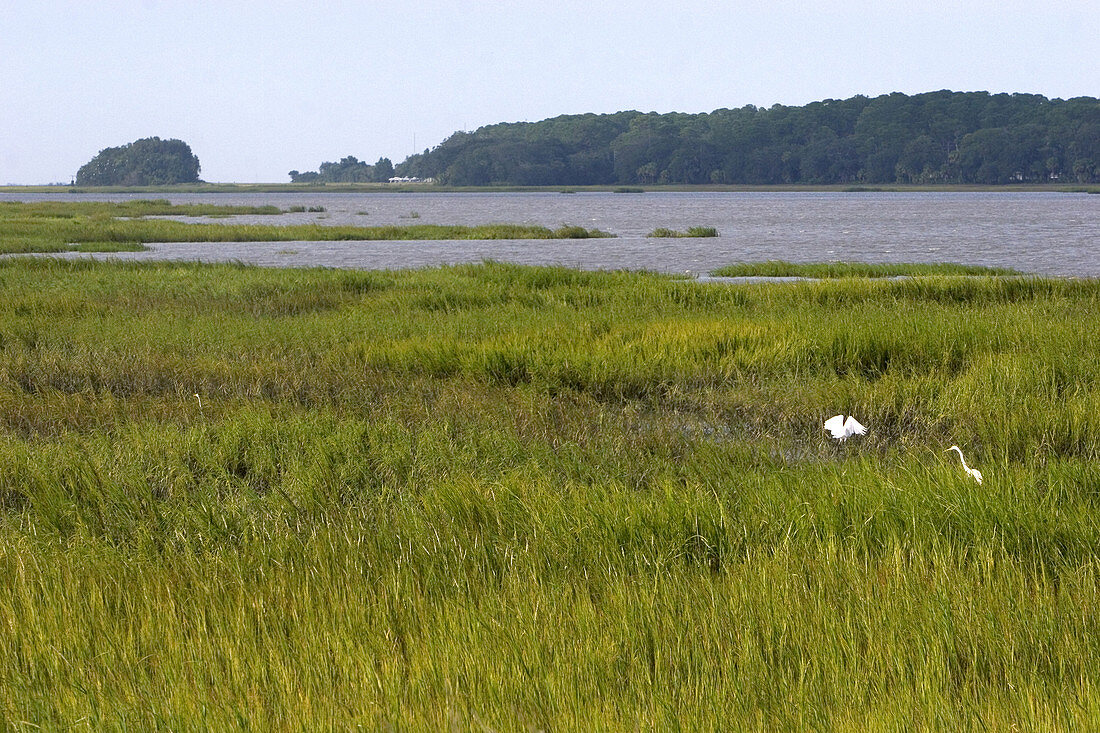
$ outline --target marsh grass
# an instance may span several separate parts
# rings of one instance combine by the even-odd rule
[[[226,223],[197,223],[150,217],[222,217],[243,214],[284,214],[278,207],[226,207],[202,204],[174,205],[162,200],[135,200],[118,203],[96,202],[42,202],[36,203],[0,202],[0,254],[41,253],[72,251],[128,251],[144,249],[144,243],[165,242],[417,240],[428,239],[541,239],[613,236],[599,230],[565,226],[555,230],[539,226],[504,224],[473,226],[422,225],[357,227],[314,224],[292,225],[250,225]],[[323,211],[323,207],[309,207],[309,211]]]
[[[683,231],[666,228],[656,228],[645,236],[652,238],[697,238],[716,237],[720,235],[715,227],[693,226]]]
[[[745,276],[834,278],[864,278],[965,275],[1022,275],[1025,273],[1009,268],[966,265],[951,263],[922,263],[918,264],[900,263],[825,262],[819,263],[797,263],[776,260],[761,262],[732,264],[712,271],[711,275],[736,277]]]
[[[1083,281],[932,277],[901,281],[846,280],[738,288],[682,282],[656,275],[488,264],[406,272],[261,269],[229,265],[130,264],[26,259],[0,260],[0,639],[0,713],[44,727],[293,729],[362,726],[404,729],[1075,729],[1097,719],[1100,675],[1100,524],[1099,284]],[[836,412],[855,413],[870,429],[866,439],[837,446],[826,438],[820,422]],[[944,447],[959,443],[987,481],[973,484]]]

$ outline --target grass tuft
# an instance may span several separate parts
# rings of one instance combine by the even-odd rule
[[[646,237],[657,238],[698,238],[715,237],[719,236],[718,230],[713,227],[693,226],[685,231],[674,230],[667,228],[657,228],[650,232]]]

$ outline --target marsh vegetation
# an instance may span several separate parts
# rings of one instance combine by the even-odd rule
[[[165,200],[134,200],[123,202],[0,202],[0,254],[78,251],[105,251],[142,250],[147,242],[333,241],[519,239],[583,238],[613,236],[600,230],[567,225],[554,229],[535,225],[491,224],[472,226],[424,225],[400,226],[326,226],[321,224],[269,225],[222,223],[199,223],[154,217],[199,217],[222,218],[234,215],[274,215],[287,213],[277,207],[268,205],[256,207],[201,204],[171,204]],[[292,207],[291,211],[324,212],[324,206]]]
[[[1100,362],[1100,285],[1094,282],[1009,278],[854,279],[743,288],[700,285],[651,274],[484,265],[401,272],[259,269],[236,266],[110,264],[21,258],[0,260],[0,556],[0,715],[48,727],[292,728],[345,727],[543,729],[1076,728],[1100,715],[1100,524]],[[869,432],[838,447],[822,430],[822,420],[838,412],[858,415]],[[986,482],[970,482],[947,446],[959,444]]]
[[[776,260],[760,262],[737,263],[715,269],[711,274],[716,276],[737,277],[797,277],[820,278],[871,278],[894,277],[938,276],[1021,276],[1025,274],[1015,269],[950,263],[882,263],[836,262],[798,263]]]
[[[676,230],[665,227],[659,227],[651,231],[647,236],[653,238],[692,238],[717,237],[719,234],[717,229],[713,227],[701,226],[692,226],[685,230]]]

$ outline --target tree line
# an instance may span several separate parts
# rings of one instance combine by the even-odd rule
[[[943,91],[908,96],[902,93],[816,102],[803,106],[741,107],[700,114],[627,112],[561,116],[533,123],[502,123],[452,135],[436,147],[410,157],[396,167],[396,173],[456,185],[759,184],[928,183],[1099,182],[1100,178],[1100,100],[1095,98],[1051,99],[1035,94],[999,94]]]
[[[300,172],[292,169],[289,173],[292,183],[313,183],[317,182],[332,183],[373,182],[385,182],[395,175],[395,170],[391,160],[383,156],[375,164],[371,165],[352,156],[346,156],[338,162],[323,162],[317,171]]]

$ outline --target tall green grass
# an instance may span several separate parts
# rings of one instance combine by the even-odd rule
[[[747,276],[836,278],[849,277],[862,278],[873,277],[973,275],[1024,275],[1015,269],[948,263],[870,263],[848,262],[797,263],[775,260],[762,262],[732,264],[713,270],[712,275],[740,277]]]
[[[0,674],[0,712],[12,725],[288,729],[364,726],[406,729],[1067,729],[1087,727],[1097,717],[1100,394],[1097,283],[1019,278],[856,280],[742,288],[696,284],[645,273],[599,273],[490,264],[409,272],[275,271],[228,265],[118,264],[11,259],[0,262]],[[869,435],[836,446],[820,423],[838,412],[856,414]],[[979,487],[943,449],[955,442],[987,479]]]

